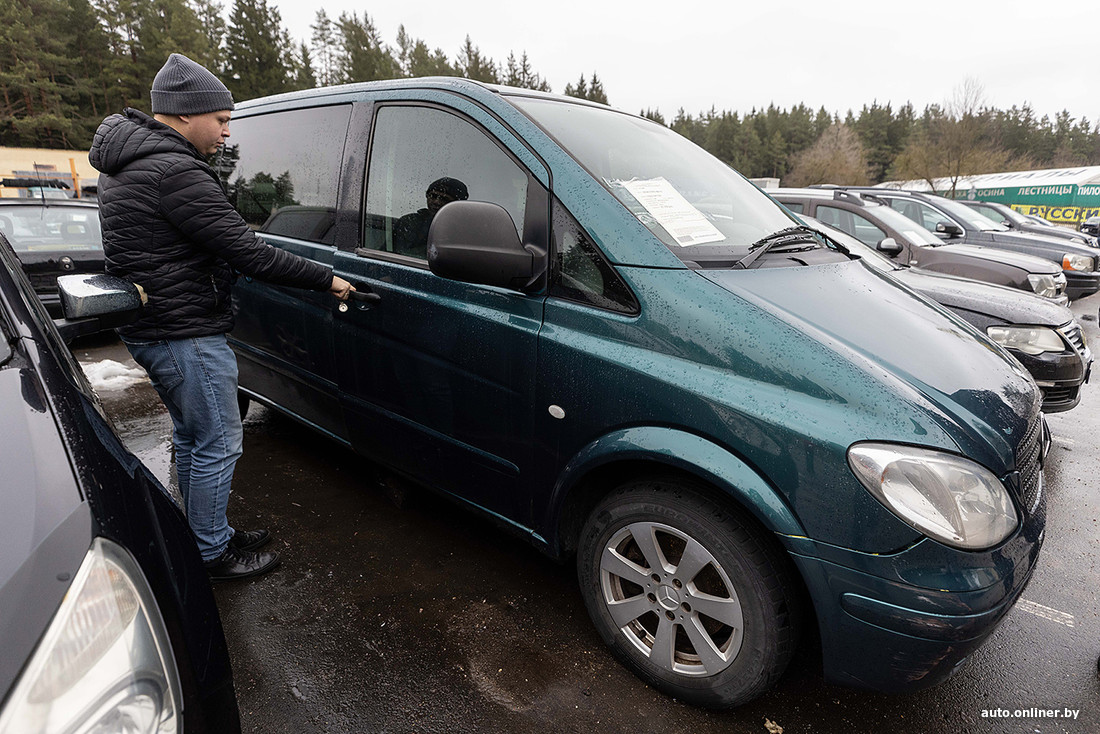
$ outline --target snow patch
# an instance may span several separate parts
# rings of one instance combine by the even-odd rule
[[[139,367],[131,367],[119,362],[109,359],[94,363],[82,363],[82,368],[89,381],[97,391],[104,391],[121,390],[148,380],[146,372]]]

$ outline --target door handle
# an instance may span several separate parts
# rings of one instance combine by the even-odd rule
[[[350,291],[348,295],[350,299],[370,305],[375,305],[381,301],[381,297],[378,293],[371,291],[365,286],[360,286],[354,291]]]

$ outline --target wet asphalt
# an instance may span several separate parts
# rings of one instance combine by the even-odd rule
[[[364,732],[769,732],[875,732],[964,734],[968,732],[1100,732],[1100,612],[1100,469],[1100,366],[1077,409],[1048,417],[1055,441],[1047,469],[1048,515],[1046,542],[1031,584],[987,644],[951,680],[931,690],[906,695],[883,695],[824,684],[813,638],[806,640],[774,691],[732,712],[691,708],[652,690],[613,660],[589,623],[571,565],[561,565],[438,497],[387,478],[366,460],[273,412],[253,404],[245,421],[245,454],[238,465],[230,507],[230,521],[239,528],[269,527],[284,562],[269,576],[215,587],[230,652],[245,733]],[[169,418],[147,381],[121,388],[102,383],[96,388],[127,445],[169,486],[173,486]],[[108,360],[135,367],[119,342],[103,337],[76,345],[74,352],[86,367]],[[1095,352],[1100,346],[1099,293],[1072,305]]]

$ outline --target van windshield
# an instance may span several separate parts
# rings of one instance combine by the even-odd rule
[[[559,101],[517,96],[509,100],[541,127],[602,184],[657,237],[684,261],[695,262],[726,260],[743,256],[751,245],[776,232],[800,224],[773,201],[726,164],[678,134],[655,122],[612,110]]]

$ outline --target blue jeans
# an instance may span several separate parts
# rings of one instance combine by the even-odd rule
[[[145,369],[172,418],[177,476],[187,518],[204,561],[216,559],[224,551],[233,533],[227,519],[227,507],[235,465],[242,452],[243,432],[237,399],[238,368],[235,356],[223,335],[148,342],[123,340],[135,361]]]

